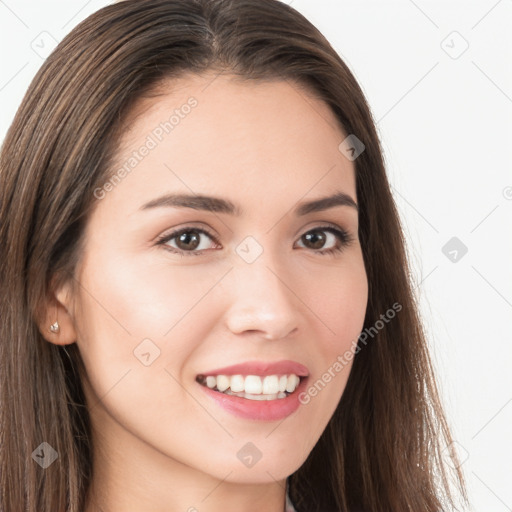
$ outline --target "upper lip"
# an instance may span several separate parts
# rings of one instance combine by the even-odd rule
[[[207,371],[200,374],[204,376],[227,375],[235,375],[239,374],[246,375],[254,375],[265,376],[270,375],[295,374],[300,377],[306,377],[310,374],[308,368],[302,364],[291,360],[282,360],[278,361],[249,361],[225,367]]]

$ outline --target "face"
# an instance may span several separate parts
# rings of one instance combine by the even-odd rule
[[[229,76],[191,76],[169,83],[163,94],[139,101],[116,157],[116,176],[95,191],[97,203],[86,227],[84,251],[75,278],[81,283],[73,300],[73,324],[88,376],[84,383],[94,427],[103,437],[130,440],[135,455],[139,447],[168,464],[178,464],[232,482],[266,482],[287,477],[302,465],[328,423],[344,391],[353,361],[343,355],[354,350],[366,311],[368,286],[358,234],[358,212],[349,199],[357,203],[354,165],[337,148],[345,137],[328,106],[289,82],[239,83]],[[286,397],[262,401],[227,395],[197,381],[198,375],[216,376],[216,370],[233,365],[255,362],[261,365],[230,372],[241,375],[247,393],[258,394],[258,379],[246,380],[246,375],[277,376],[278,386],[284,373],[302,375],[298,389]],[[336,194],[345,199],[320,208],[299,208],[309,202]],[[226,202],[177,200],[170,195],[210,196]],[[272,395],[276,379],[270,378],[265,389]],[[266,367],[267,363],[281,362],[282,366]],[[285,383],[293,388],[294,376]]]

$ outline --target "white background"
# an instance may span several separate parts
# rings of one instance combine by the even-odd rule
[[[288,2],[319,28],[350,67],[367,95],[383,144],[390,182],[405,228],[416,287],[443,398],[468,482],[474,511],[484,512],[512,510],[512,79],[512,1],[377,1],[293,0]],[[33,1],[23,0],[0,0],[0,141],[4,136],[28,85],[42,63],[44,55],[80,21],[109,2],[102,0]],[[456,246],[441,250],[454,236],[469,249],[464,256]]]

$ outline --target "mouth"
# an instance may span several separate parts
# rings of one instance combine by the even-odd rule
[[[224,395],[228,395],[256,401],[279,400],[286,398],[294,393],[307,376],[300,376],[294,373],[286,374],[260,375],[245,375],[241,374],[229,375],[222,374],[205,376],[207,375],[200,374],[196,377],[196,381],[203,386]]]
[[[299,362],[291,360],[265,361],[259,361],[251,360],[246,362],[202,372],[196,376],[196,381],[201,389],[212,403],[240,419],[255,421],[280,421],[296,412],[303,404],[300,398],[305,391],[310,375],[308,368]]]

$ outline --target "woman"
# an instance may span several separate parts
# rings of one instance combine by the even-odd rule
[[[353,75],[317,29],[291,7],[274,0],[128,0],[101,9],[76,27],[45,61],[23,100],[2,147],[0,184],[1,308],[1,469],[2,511],[215,511],[219,510],[314,511],[436,511],[457,506],[443,457],[452,440],[440,402],[411,285],[400,223],[387,180],[377,134],[365,98]],[[455,453],[450,451],[459,492],[467,504],[464,482]]]

